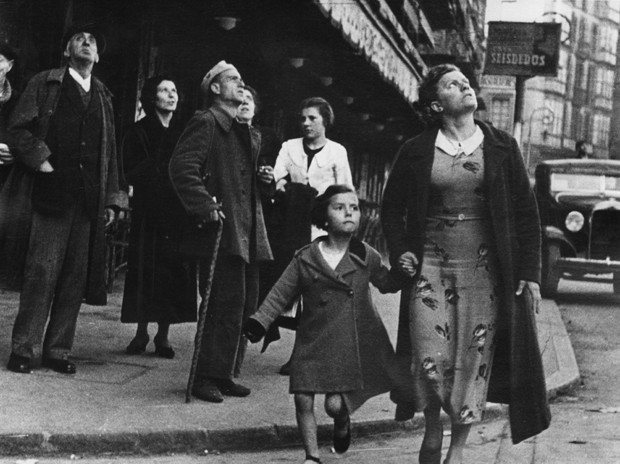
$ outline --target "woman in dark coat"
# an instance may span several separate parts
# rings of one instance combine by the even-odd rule
[[[441,408],[450,416],[452,426],[451,441],[445,464],[461,463],[465,443],[472,423],[481,420],[486,401],[510,403],[510,416],[513,442],[517,443],[547,428],[550,420],[542,363],[535,330],[534,314],[540,304],[540,225],[536,203],[516,141],[509,135],[473,118],[478,101],[466,77],[454,65],[440,65],[431,69],[420,86],[418,104],[430,126],[423,134],[405,143],[398,155],[385,188],[382,207],[382,222],[393,265],[408,266],[413,282],[402,293],[397,354],[411,365],[414,399],[408,411],[396,411],[402,418],[411,417],[414,411],[423,411],[426,419],[426,429],[420,453],[420,464],[440,464],[443,432],[440,416]]]
[[[16,51],[12,47],[5,43],[0,43],[0,190],[8,176],[14,160],[7,142],[7,130],[9,117],[18,100],[18,94],[12,87],[7,77],[7,73],[11,70],[17,55]]]
[[[171,186],[168,175],[168,163],[184,126],[174,117],[179,99],[174,81],[168,76],[160,75],[148,79],[145,83],[140,98],[146,116],[132,126],[123,141],[123,167],[126,181],[133,187],[133,196],[128,263],[121,317],[123,323],[138,323],[136,335],[126,349],[127,354],[140,354],[144,352],[149,341],[148,322],[158,322],[158,331],[154,339],[155,353],[161,357],[172,359],[175,353],[168,340],[169,324],[195,321],[197,307],[195,268],[178,254],[178,247],[185,218],[184,209]]]

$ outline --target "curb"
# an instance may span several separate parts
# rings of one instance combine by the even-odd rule
[[[182,430],[134,432],[107,434],[48,433],[0,435],[0,456],[22,456],[99,455],[103,454],[128,455],[152,455],[174,453],[204,454],[212,452],[262,450],[301,446],[302,444],[297,427],[293,425],[275,425],[271,426],[210,431],[205,429],[201,430]],[[399,422],[389,419],[353,421],[352,433],[354,438],[361,438],[383,434],[421,431],[424,424],[423,414],[417,414],[412,420]],[[487,407],[483,423],[507,417],[507,407],[497,404],[491,404]],[[330,444],[332,439],[332,424],[318,424],[318,439],[321,444]]]

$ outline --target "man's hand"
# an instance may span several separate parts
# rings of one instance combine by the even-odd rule
[[[11,164],[14,162],[14,158],[11,153],[9,148],[8,145],[4,144],[5,143],[0,143],[0,164]]]
[[[540,291],[539,284],[535,282],[529,281],[520,280],[518,288],[515,294],[518,296],[522,294],[524,290],[531,292],[535,313],[539,313],[541,304],[541,296]]]
[[[418,259],[413,252],[405,252],[399,257],[398,262],[398,266],[400,271],[411,277],[415,276],[416,272],[417,272],[416,268],[419,263]]]
[[[53,172],[54,170],[54,169],[50,163],[46,160],[40,165],[39,170],[41,172],[47,172],[45,173]]]
[[[263,165],[258,168],[258,179],[262,182],[266,184],[270,184],[273,181],[274,177],[274,168],[268,165]]]
[[[115,221],[116,215],[114,209],[110,208],[105,208],[105,220],[104,227],[108,227],[109,226]]]
[[[221,203],[217,203],[217,201],[216,197],[213,197],[213,199],[215,207],[209,214],[206,220],[206,222],[211,223],[217,222],[221,219],[222,220],[226,219],[224,214],[221,210]],[[200,229],[201,225],[201,224],[197,225]]]

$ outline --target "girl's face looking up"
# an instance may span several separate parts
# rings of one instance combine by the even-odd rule
[[[352,234],[358,229],[361,215],[359,207],[359,201],[357,195],[351,192],[334,195],[331,199],[327,209],[327,221],[329,233],[344,234]]]

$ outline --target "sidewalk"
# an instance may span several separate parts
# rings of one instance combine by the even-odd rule
[[[223,404],[211,404],[195,399],[189,404],[185,404],[185,392],[193,348],[195,324],[174,325],[170,332],[171,342],[177,354],[173,361],[154,356],[152,342],[147,348],[147,354],[140,356],[126,356],[123,351],[135,332],[135,325],[124,325],[119,322],[122,282],[121,275],[106,307],[84,306],[80,315],[73,356],[77,366],[77,375],[67,376],[39,367],[30,375],[11,373],[4,368],[10,352],[10,337],[19,295],[12,293],[0,293],[0,389],[0,455],[83,455],[107,453],[140,453],[201,452],[205,450],[240,450],[272,448],[299,444],[292,398],[288,393],[288,377],[279,376],[277,370],[289,358],[294,333],[282,330],[283,339],[271,345],[265,353],[260,353],[260,344],[249,347],[242,376],[239,381],[253,389],[248,398],[226,398]],[[538,318],[539,335],[550,395],[579,380],[575,357],[557,307],[553,301],[545,300]],[[421,428],[421,414],[404,423],[394,422],[394,406],[385,394],[369,401],[353,417],[353,432],[356,437],[390,431]],[[399,295],[381,295],[375,291],[373,296],[391,335],[396,334]],[[318,406],[319,439],[330,440],[332,422]],[[489,405],[487,418],[491,419],[506,415],[506,409],[499,405]]]

